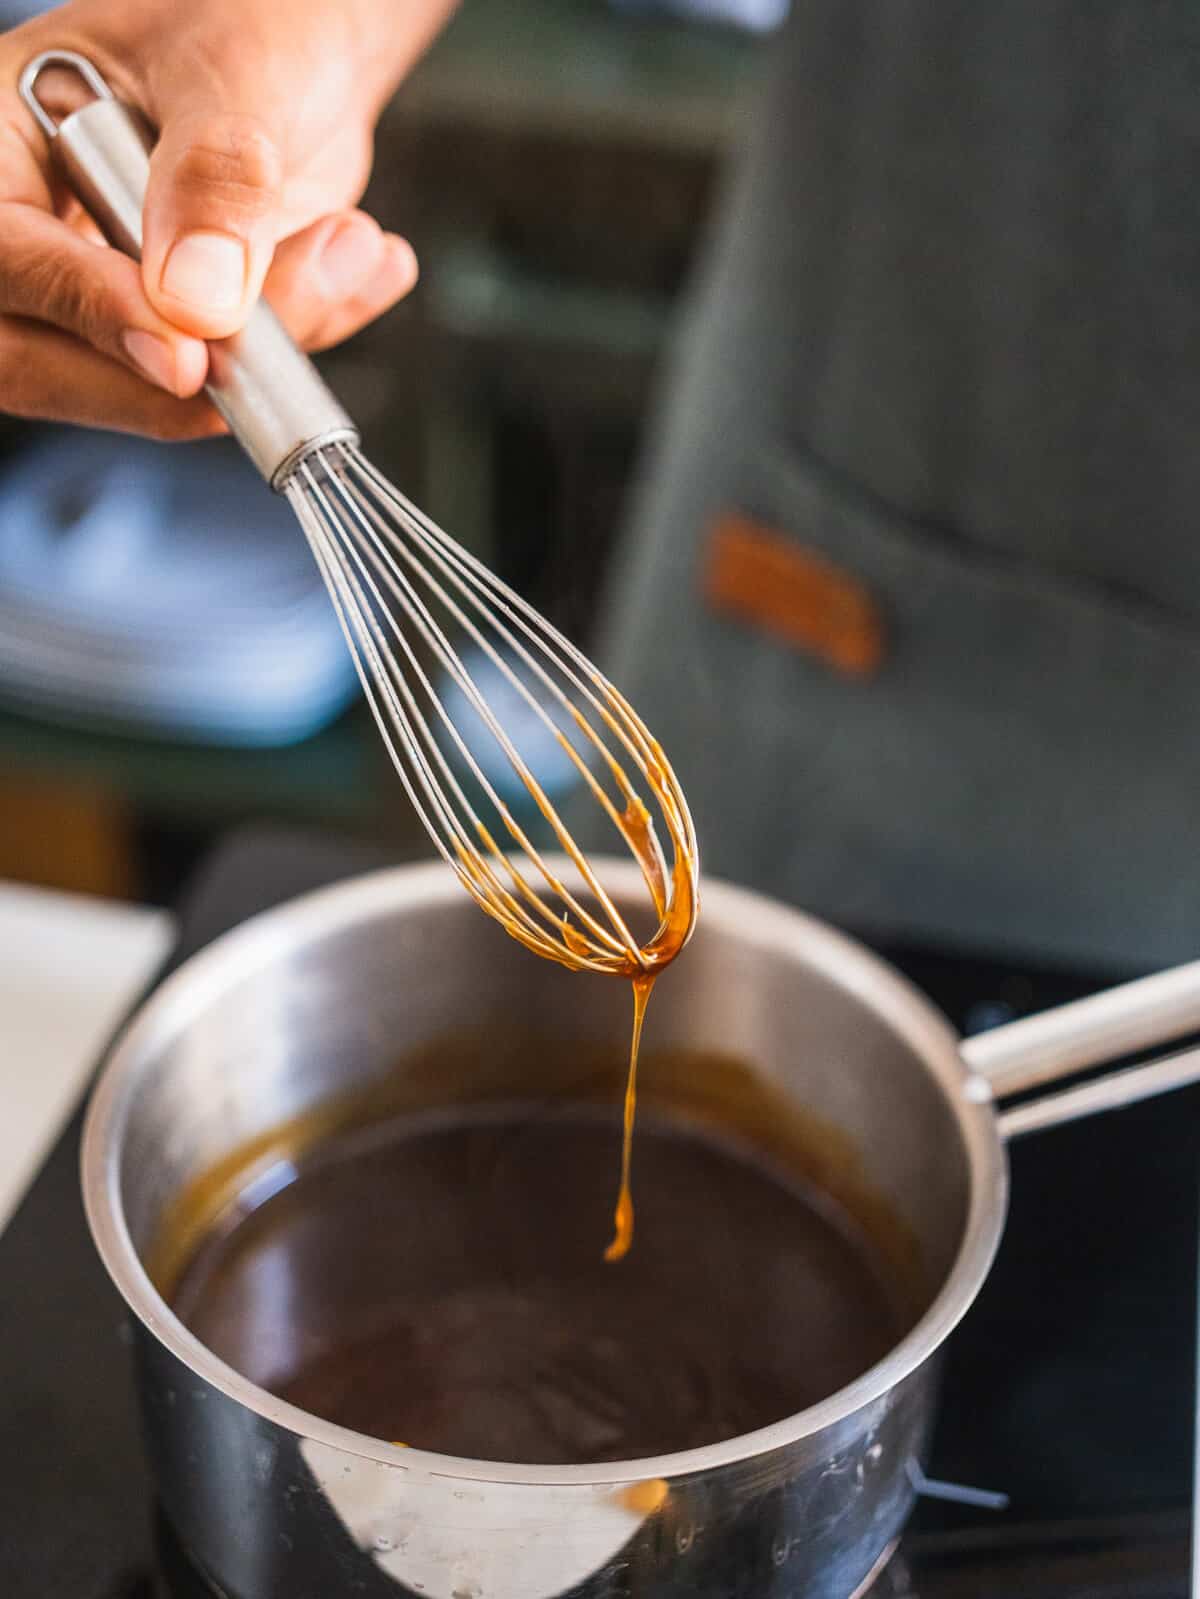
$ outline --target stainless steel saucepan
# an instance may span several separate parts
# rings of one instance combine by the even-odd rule
[[[792,1102],[852,1140],[878,1193],[915,1242],[928,1290],[913,1327],[882,1361],[824,1401],[755,1432],[705,1448],[616,1464],[540,1467],[451,1458],[393,1446],[327,1423],[279,1400],[221,1361],[188,1332],[152,1285],[145,1264],[162,1218],[184,1185],[257,1136],[393,1069],[398,1057],[465,1023],[487,1030],[533,1014],[550,1039],[627,1048],[629,999],[622,984],[570,976],[527,955],[481,916],[441,865],[381,872],[304,897],[228,933],[166,980],[114,1047],[89,1110],[82,1173],[90,1225],[109,1272],[137,1318],[135,1346],[151,1461],[164,1507],[191,1556],[231,1599],[336,1599],[342,1595],[424,1595],[428,1599],[668,1599],[848,1598],[886,1558],[911,1508],[936,1397],[938,1354],[987,1276],[1005,1222],[1008,1138],[1199,1079],[1197,1049],[1002,1111],[1004,1097],[1200,1028],[1200,962],[962,1042],[923,996],[865,949],[811,918],[736,888],[709,883],[696,939],[656,992],[649,1026],[653,1047],[699,1047],[743,1059]],[[619,902],[641,903],[637,868],[611,862],[603,871]]]

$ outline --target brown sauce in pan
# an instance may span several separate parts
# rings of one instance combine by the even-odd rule
[[[174,1309],[206,1346],[262,1386],[311,1413],[370,1435],[453,1455],[546,1464],[637,1458],[711,1443],[779,1420],[842,1387],[887,1353],[915,1314],[890,1249],[827,1190],[694,1116],[665,1110],[650,1091],[639,1132],[640,1241],[623,1266],[619,1293],[604,1262],[578,1244],[602,1224],[611,1134],[603,1103],[479,1104],[394,1116],[330,1134],[304,1149],[282,1137],[273,1151],[262,1147],[170,1287]]]

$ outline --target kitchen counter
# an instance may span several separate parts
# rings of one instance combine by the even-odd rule
[[[0,1232],[6,1224],[74,1108],[106,1040],[167,953],[173,934],[173,919],[165,912],[0,882],[0,1138]]]

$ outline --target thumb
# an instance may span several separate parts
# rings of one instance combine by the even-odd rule
[[[167,122],[152,157],[144,217],[143,278],[147,296],[160,315],[192,335],[212,340],[238,331],[259,295],[281,229],[280,200],[283,176],[283,159],[266,125],[254,116],[219,110],[191,110]]]

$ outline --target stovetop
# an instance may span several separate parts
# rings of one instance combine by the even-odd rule
[[[1013,1191],[1008,1228],[992,1276],[949,1347],[941,1413],[929,1471],[942,1480],[1006,1492],[1010,1507],[999,1513],[926,1499],[871,1599],[1178,1599],[1188,1594],[1195,1353],[1200,1088],[1019,1141],[1012,1147]],[[156,1511],[139,1449],[122,1309],[91,1249],[77,1192],[78,1115],[66,1131],[0,1242],[0,1595],[13,1599],[210,1599]],[[280,829],[237,834],[210,861],[183,908],[175,963],[245,916],[307,889],[382,862],[365,847]],[[894,949],[886,952],[965,1029],[1055,1004],[1103,985],[1097,978]]]
[[[1188,1555],[1188,1518],[1183,1514],[1117,1521],[1104,1530],[1081,1523],[976,1532],[911,1533],[863,1599],[1063,1599],[1181,1599]],[[154,1564],[130,1573],[127,1579],[106,1592],[105,1599],[220,1599],[196,1572],[160,1513],[153,1516]]]

